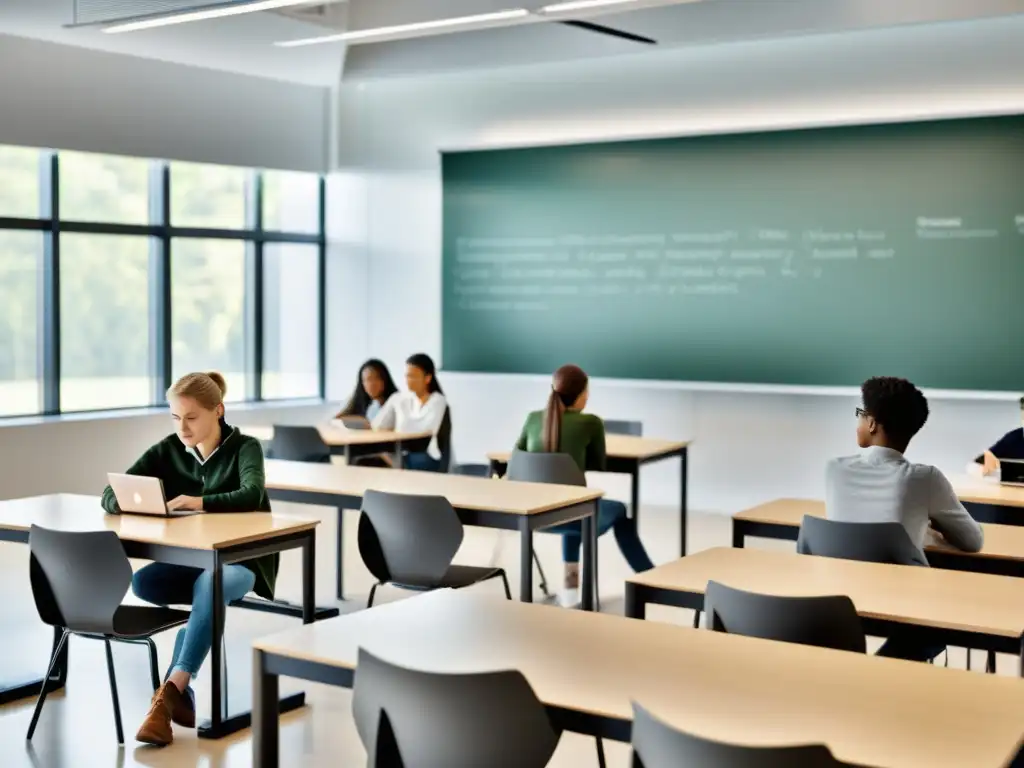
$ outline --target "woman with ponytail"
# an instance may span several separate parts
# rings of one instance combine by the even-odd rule
[[[517,449],[531,452],[562,453],[570,455],[582,471],[603,471],[606,467],[605,434],[603,421],[597,416],[583,413],[589,397],[588,376],[580,367],[571,364],[560,367],[554,374],[546,408],[529,414],[516,445]],[[604,498],[600,500],[597,522],[598,536],[613,530],[621,552],[634,572],[648,571],[653,565],[638,535],[634,520],[627,517],[625,505],[619,501]],[[581,546],[581,523],[577,521],[548,529],[548,533],[562,533],[565,576],[563,603],[574,604],[579,584],[579,558]]]

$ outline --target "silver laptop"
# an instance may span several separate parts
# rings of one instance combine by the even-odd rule
[[[1017,486],[1024,486],[1024,460],[1002,459],[1000,462],[1000,480],[1001,484]]]
[[[112,473],[108,473],[108,481],[122,513],[172,517],[177,517],[193,515],[199,512],[191,510],[168,510],[161,479],[155,477]]]

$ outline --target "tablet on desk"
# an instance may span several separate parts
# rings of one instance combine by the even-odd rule
[[[1000,483],[1005,485],[1024,486],[1024,460],[1010,459],[1004,459],[1000,461]]]
[[[169,510],[167,504],[161,479],[154,477],[112,473],[108,473],[108,481],[122,513],[172,517],[178,517],[198,514],[198,511],[188,510]]]

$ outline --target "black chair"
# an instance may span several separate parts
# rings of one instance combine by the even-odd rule
[[[405,589],[425,591],[441,588],[463,588],[494,578],[501,577],[507,599],[512,599],[505,571],[501,568],[453,565],[452,561],[462,542],[464,534],[463,526],[451,504],[444,497],[397,494],[369,490],[364,493],[358,531],[359,551],[366,567],[377,580],[370,592],[367,607],[372,607],[377,588],[386,583]]]
[[[705,768],[835,768],[845,765],[834,758],[829,749],[823,745],[772,747],[748,747],[713,741],[674,729],[655,717],[634,701],[632,730],[633,768],[679,768],[686,766]]]
[[[845,596],[785,597],[759,594],[736,589],[709,580],[705,593],[705,607],[708,617],[708,625],[712,630],[751,637],[864,653],[866,652],[866,640],[861,620],[850,598]]]
[[[843,559],[892,564],[927,566],[928,562],[920,549],[914,545],[904,527],[898,522],[871,523],[863,522],[840,522],[814,516],[805,515],[801,522],[797,545],[798,553]]]
[[[149,646],[151,681],[155,691],[161,684],[156,647],[151,638],[156,633],[185,624],[191,615],[187,611],[153,606],[121,605],[131,583],[132,568],[116,534],[111,531],[85,532],[62,532],[31,525],[29,538],[31,587],[39,617],[45,624],[61,629],[62,633],[53,652],[47,673],[29,725],[27,740],[32,739],[47,694],[45,681],[49,679],[69,634],[104,641],[118,743],[124,744],[111,641],[143,643]]]
[[[271,444],[271,453],[274,459],[314,463],[330,463],[331,459],[330,449],[326,446],[317,428],[310,426],[300,426],[274,425],[274,432]]]
[[[342,422],[348,430],[369,430],[371,427],[369,422],[364,416],[354,415],[345,415],[337,417],[337,420]]]
[[[641,437],[643,433],[643,427],[642,422],[638,421],[622,420],[604,420],[604,425],[606,434],[615,434]]]
[[[440,674],[408,669],[383,661],[361,648],[358,655],[353,695],[353,712],[357,730],[368,753],[367,765],[377,768],[542,768],[548,764],[562,733],[549,719],[546,709],[521,673],[513,670],[470,674]]]

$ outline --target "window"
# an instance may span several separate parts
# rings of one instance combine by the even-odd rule
[[[276,243],[266,245],[264,251],[263,312],[263,369],[262,392],[265,399],[315,397],[319,391],[319,315],[318,284],[319,248],[314,245]]]
[[[193,371],[217,370],[224,374],[228,387],[227,400],[246,400],[246,339],[245,335],[246,273],[246,245],[239,241],[177,238],[173,241],[171,253],[172,274],[171,297],[173,379]]]
[[[0,217],[29,218],[40,218],[40,171],[42,152],[36,149],[0,145]]]
[[[76,152],[60,152],[60,215],[63,220],[131,224],[145,224],[149,222],[149,188],[150,162],[142,159]]]
[[[62,235],[60,288],[61,296],[61,375],[60,388],[61,408],[66,411],[94,410],[149,405],[153,398],[153,388],[150,376],[150,305],[149,278],[150,238],[142,237],[69,233]]]
[[[171,224],[176,227],[216,228],[223,229],[246,229],[246,199],[247,179],[250,172],[244,169],[222,166],[175,162],[171,166]]]
[[[275,171],[265,171],[263,177],[263,229],[270,231],[284,231],[302,233],[317,233],[319,229],[319,178],[313,174]]]
[[[0,416],[22,415],[39,412],[41,392],[38,371],[39,287],[41,283],[43,236],[38,232],[0,230]]]

